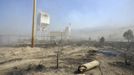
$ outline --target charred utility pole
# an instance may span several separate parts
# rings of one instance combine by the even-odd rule
[[[36,0],[33,0],[33,13],[32,26],[32,34],[31,47],[33,48],[35,45],[35,24],[36,12]]]

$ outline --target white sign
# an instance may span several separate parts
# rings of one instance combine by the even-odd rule
[[[46,25],[50,24],[50,18],[48,14],[46,13],[41,13],[40,18],[41,18],[40,21],[41,24],[46,24]]]
[[[46,28],[50,23],[50,18],[48,14],[44,12],[40,12],[37,19],[37,23],[38,27],[37,26],[38,30],[44,31]]]

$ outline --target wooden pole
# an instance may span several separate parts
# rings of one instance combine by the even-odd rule
[[[33,13],[32,26],[32,36],[31,47],[33,48],[35,45],[35,23],[36,11],[36,0],[33,0]]]
[[[93,61],[85,64],[80,65],[78,68],[78,72],[84,72],[91,69],[100,65],[100,62],[96,60]]]

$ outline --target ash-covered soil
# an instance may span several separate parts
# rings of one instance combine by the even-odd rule
[[[97,60],[100,61],[100,68],[98,67],[94,68],[91,70],[85,72],[84,74],[87,75],[134,75],[134,66],[132,65],[125,65],[121,56],[115,56],[113,55],[109,56],[102,53],[98,52],[100,50],[99,48],[83,46],[63,46],[62,48],[57,46],[58,47],[41,48],[37,47],[33,48],[29,47],[1,47],[0,50],[0,75],[77,75],[77,72],[76,74],[79,65],[89,62],[93,60]],[[61,50],[61,52],[59,58],[59,69],[56,68],[56,64],[57,54],[56,52],[59,50]]]

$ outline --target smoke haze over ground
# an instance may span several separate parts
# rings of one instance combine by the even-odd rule
[[[128,29],[134,29],[134,13],[133,7],[134,9],[134,1],[132,0],[100,0],[74,0],[37,0],[37,13],[42,10],[46,12],[50,15],[51,20],[50,21],[50,25],[46,28],[49,29],[51,31],[60,31],[70,24],[71,24],[71,28],[72,30],[71,35],[72,33],[72,39],[85,40],[86,40],[90,37],[94,39],[92,40],[97,40],[102,36],[103,36],[108,40],[117,41],[121,41],[123,40],[122,33]],[[19,37],[20,36],[27,37],[29,40],[31,37],[32,17],[32,5],[33,0],[24,0],[20,1],[16,0],[1,0],[0,3],[0,11],[1,9],[0,16],[0,35],[4,35],[4,39],[5,38],[7,38],[7,35],[12,36],[10,37],[15,39]],[[13,36],[18,36],[16,37],[12,37]],[[2,40],[3,37],[1,37],[2,41],[3,39]],[[81,34],[81,36],[78,35]],[[114,37],[109,37],[112,36]]]

